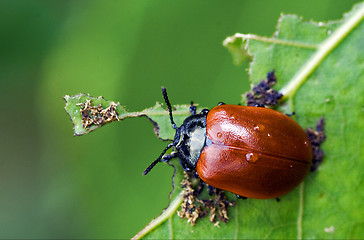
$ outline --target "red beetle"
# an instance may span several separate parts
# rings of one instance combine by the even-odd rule
[[[177,127],[173,120],[171,106],[165,88],[162,88],[164,98],[169,110],[171,123],[176,132],[173,142],[168,145],[162,153],[142,174],[146,175],[161,159],[167,161],[174,157],[178,157],[182,166],[185,171],[196,170],[200,178],[206,183],[214,187],[232,192],[238,195],[250,198],[261,199],[277,198],[289,192],[302,182],[309,172],[312,162],[313,156],[310,142],[305,131],[293,120],[284,114],[268,108],[233,105],[219,105],[210,110],[205,109],[196,115],[195,109],[191,106],[192,115],[186,118],[181,126]],[[170,147],[175,147],[176,151],[168,155],[164,155]]]

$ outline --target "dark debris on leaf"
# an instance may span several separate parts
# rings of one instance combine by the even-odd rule
[[[324,153],[320,148],[321,144],[323,143],[326,138],[326,136],[324,132],[324,127],[325,121],[324,123],[324,118],[320,118],[316,125],[316,130],[309,128],[306,130],[309,140],[311,144],[313,155],[313,160],[311,168],[311,171],[315,171],[322,162],[323,161]]]
[[[252,90],[246,94],[247,98],[247,106],[263,106],[267,105],[274,106],[278,104],[278,100],[282,98],[283,95],[277,91],[271,88],[276,82],[276,77],[273,70],[267,74],[267,78],[263,80],[252,88]]]

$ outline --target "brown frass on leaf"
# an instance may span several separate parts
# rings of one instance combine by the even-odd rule
[[[205,199],[201,199],[200,196],[202,190],[207,184],[205,183],[193,174],[185,172],[185,179],[183,179],[181,183],[183,190],[183,202],[181,206],[181,210],[176,213],[182,218],[186,218],[191,225],[195,225],[198,218],[203,218],[209,215],[209,219],[215,226],[219,226],[219,221],[216,220],[216,216],[218,212],[219,219],[225,223],[229,221],[228,212],[228,207],[234,205],[235,201],[228,201],[223,190],[218,189],[209,187],[209,195],[214,198]],[[191,179],[198,178],[199,182],[198,186],[194,189]]]
[[[83,128],[88,129],[90,126],[95,125],[102,125],[108,123],[108,122],[117,121],[119,120],[118,115],[116,111],[117,104],[113,102],[112,101],[108,107],[104,109],[100,104],[96,106],[92,106],[92,101],[90,100],[86,100],[86,103],[82,103],[76,104],[80,106],[81,106],[80,113],[81,111],[82,120],[82,124]]]

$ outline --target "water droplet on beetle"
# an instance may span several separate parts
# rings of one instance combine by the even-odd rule
[[[264,125],[260,124],[258,124],[252,129],[259,131],[264,131],[265,129]]]
[[[218,132],[217,135],[218,138],[221,138],[222,137],[222,133],[220,132]]]
[[[246,156],[246,160],[251,163],[254,163],[258,161],[259,157],[257,153],[247,153]]]

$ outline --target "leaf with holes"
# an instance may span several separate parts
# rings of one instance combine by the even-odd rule
[[[238,202],[230,211],[230,222],[217,228],[204,219],[194,226],[183,221],[174,213],[178,206],[176,202],[181,201],[180,196],[176,197],[169,207],[135,237],[152,238],[246,238],[250,239],[277,238],[363,238],[364,192],[361,187],[363,183],[361,171],[364,167],[364,162],[360,160],[364,153],[362,135],[364,131],[364,55],[362,49],[364,44],[364,3],[357,5],[339,21],[326,23],[304,22],[299,17],[292,15],[281,15],[274,37],[263,37],[250,34],[237,34],[224,40],[224,44],[231,52],[237,64],[249,54],[253,60],[250,66],[249,73],[252,83],[255,84],[265,77],[266,73],[274,68],[278,81],[276,86],[285,96],[281,109],[287,113],[296,112],[296,120],[304,127],[313,127],[321,116],[325,118],[327,139],[323,146],[326,156],[323,163],[316,172],[310,174],[306,181],[292,192],[282,197],[279,203],[274,200],[260,200],[250,199]],[[161,224],[156,230],[152,229],[159,224]]]
[[[168,207],[135,236],[135,238],[187,238],[246,238],[250,239],[273,238],[364,238],[364,226],[363,179],[361,171],[364,167],[364,163],[361,158],[364,154],[363,138],[364,126],[364,54],[362,49],[364,45],[364,3],[359,3],[339,21],[325,23],[303,22],[301,18],[293,15],[282,15],[278,22],[277,30],[272,37],[263,37],[250,34],[236,34],[226,39],[223,44],[231,51],[236,64],[250,56],[252,60],[249,71],[250,78],[253,84],[257,84],[270,70],[274,69],[278,80],[275,88],[280,90],[285,96],[279,110],[287,113],[296,112],[295,119],[302,127],[313,127],[321,116],[325,118],[327,139],[323,146],[326,155],[323,163],[316,172],[309,175],[303,184],[290,193],[282,197],[280,202],[273,200],[237,200],[236,205],[229,209],[230,221],[217,227],[209,222],[208,218],[198,219],[195,227],[179,218],[176,213],[183,200],[179,183],[184,176],[177,159],[170,162],[178,166],[174,180],[175,188]],[[122,120],[127,117],[147,116],[154,124],[156,133],[163,139],[172,139],[174,132],[170,125],[168,112],[157,103],[154,107],[138,112],[129,112],[119,104],[81,94],[72,97],[66,96],[66,109],[73,122],[76,136],[85,134],[109,122]],[[189,114],[189,105],[174,106],[175,122],[180,125]],[[235,200],[235,196],[229,193],[228,198]]]
[[[125,107],[115,102],[106,100],[102,97],[95,97],[85,94],[80,94],[72,96],[66,95],[64,99],[66,103],[65,108],[66,111],[70,117],[74,130],[74,134],[78,136],[87,134],[109,123],[116,121],[120,121],[126,118],[135,117],[139,117],[146,116],[155,126],[154,130],[157,136],[162,139],[173,139],[174,133],[170,126],[170,122],[168,112],[163,108],[161,104],[157,102],[155,106],[152,107],[139,112],[128,112]],[[186,117],[190,114],[189,109],[190,105],[175,105],[173,110],[176,123],[181,124]],[[114,107],[114,113],[110,110]],[[107,115],[111,113],[111,117]]]

